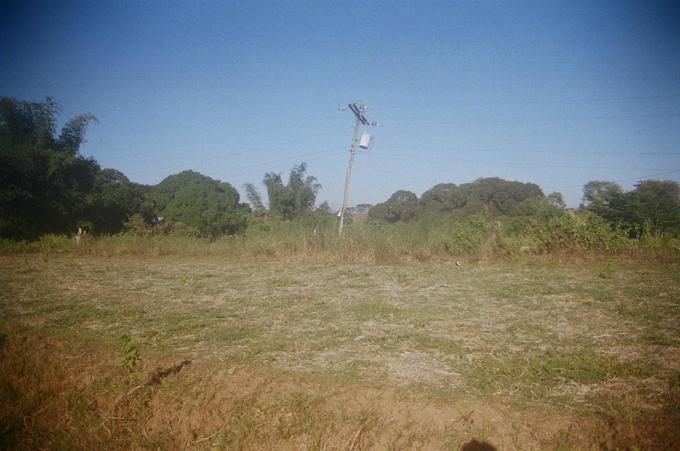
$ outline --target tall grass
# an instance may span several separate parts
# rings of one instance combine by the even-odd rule
[[[597,216],[583,216],[563,215],[545,221],[531,218],[509,218],[491,219],[478,215],[461,218],[439,215],[427,217],[415,222],[389,224],[380,222],[365,222],[348,225],[339,237],[336,223],[311,218],[273,223],[255,222],[242,235],[224,236],[214,240],[169,234],[132,235],[124,234],[84,238],[78,243],[75,238],[59,235],[46,235],[33,242],[0,241],[0,253],[60,253],[76,255],[115,256],[214,256],[228,259],[273,260],[292,258],[313,261],[361,262],[387,263],[412,260],[419,261],[461,259],[501,258],[527,254],[548,255],[603,256],[621,255],[633,257],[675,259],[680,257],[680,240],[667,234],[658,233],[649,228],[633,231],[618,227],[613,227]]]

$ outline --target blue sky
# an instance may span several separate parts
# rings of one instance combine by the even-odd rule
[[[341,104],[356,100],[368,104],[367,116],[379,121],[372,150],[358,155],[352,178],[350,204],[381,202],[399,188],[421,193],[439,182],[465,183],[486,175],[537,183],[547,192],[561,191],[570,206],[576,206],[588,180],[614,180],[629,188],[641,177],[680,180],[680,8],[672,2],[580,1],[494,2],[453,1],[325,2],[102,1],[90,2],[0,1],[0,95],[35,101],[51,95],[62,105],[62,120],[89,111],[101,121],[90,129],[81,153],[124,172],[134,181],[152,184],[173,173],[190,168],[240,187],[247,181],[259,185],[266,171],[284,172],[304,160],[323,186],[318,199],[340,206],[351,134],[352,114],[338,111]]]

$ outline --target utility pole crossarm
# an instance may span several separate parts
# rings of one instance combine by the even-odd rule
[[[339,233],[340,235],[343,229],[345,213],[348,205],[349,191],[349,184],[351,176],[352,167],[356,152],[357,137],[360,125],[369,126],[376,126],[378,122],[367,119],[364,114],[366,107],[364,104],[351,103],[346,106],[355,114],[355,119],[353,129],[352,140],[350,150],[350,157],[346,173],[345,182],[343,204],[340,212]],[[341,110],[345,110],[344,106]]]
[[[366,109],[365,105],[357,105],[356,102],[348,105],[349,109],[352,111],[363,125],[368,125],[373,126],[377,125],[377,122],[368,120],[363,113]]]

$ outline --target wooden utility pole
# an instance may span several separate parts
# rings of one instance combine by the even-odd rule
[[[358,142],[359,129],[361,125],[374,126],[378,124],[374,121],[368,120],[363,114],[366,109],[365,105],[355,103],[351,103],[341,108],[343,111],[348,108],[355,114],[355,119],[353,129],[352,140],[350,150],[350,157],[346,173],[344,189],[343,204],[340,213],[339,230],[339,234],[342,234],[346,210],[348,206],[349,194],[349,186],[354,158],[356,153],[356,146]]]

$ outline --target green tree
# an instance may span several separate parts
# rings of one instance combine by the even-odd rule
[[[247,183],[242,186],[246,192],[246,196],[250,204],[254,214],[257,216],[263,215],[266,211],[263,204],[260,194],[252,183]]]
[[[93,115],[87,114],[77,116],[66,123],[57,137],[56,130],[56,119],[59,108],[56,102],[49,97],[42,102],[31,102],[21,101],[3,96],[0,100],[0,235],[15,238],[34,238],[43,233],[73,231],[77,224],[85,220],[86,198],[93,188],[99,168],[95,160],[82,157],[79,152],[88,124],[97,120]]]
[[[538,185],[531,183],[525,183],[514,181],[509,181],[496,177],[489,178],[480,178],[471,183],[461,185],[460,188],[465,194],[466,202],[466,207],[471,210],[491,214],[509,214],[514,206],[526,199],[534,197],[543,198],[544,194]]]
[[[158,215],[196,228],[201,235],[213,238],[221,234],[233,234],[241,231],[245,228],[248,209],[247,205],[239,204],[239,192],[229,184],[206,176],[194,171],[187,170],[167,177],[152,189],[149,195],[149,199]]]
[[[447,212],[459,209],[465,206],[467,201],[465,192],[456,185],[452,183],[442,183],[436,185],[429,190],[423,193],[421,197],[421,202],[424,208],[429,211],[434,211]]]
[[[473,182],[464,184],[458,186],[452,183],[443,183],[436,185],[424,193],[420,199],[413,193],[401,190],[393,194],[386,202],[375,205],[369,212],[369,217],[373,219],[380,219],[388,222],[405,221],[421,218],[426,215],[461,211],[463,215],[472,214],[499,215],[510,214],[515,206],[526,200],[534,198],[541,199],[545,197],[541,189],[536,184],[508,181],[494,177],[477,179]]]
[[[312,176],[306,176],[306,163],[302,163],[294,168],[290,171],[288,187],[291,193],[294,214],[298,215],[306,211],[312,210],[314,206],[318,192],[321,187],[316,178]]]
[[[589,207],[595,203],[601,203],[605,201],[605,197],[616,192],[622,192],[621,188],[617,183],[609,181],[590,181],[584,186],[583,203],[584,207]]]
[[[563,198],[562,194],[558,192],[553,192],[546,196],[546,200],[548,204],[559,209],[565,209],[566,207],[566,203]]]
[[[277,173],[266,173],[262,182],[266,186],[269,202],[269,212],[271,215],[280,216],[286,219],[292,219],[312,211],[315,203],[318,192],[321,186],[315,177],[306,175],[307,167],[304,162],[299,165],[294,166],[290,173],[288,183],[284,186],[282,176]]]
[[[418,198],[416,194],[409,191],[402,190],[398,190],[390,196],[390,198],[385,202],[377,204],[370,209],[368,215],[370,219],[375,219],[388,222],[407,221],[418,217],[419,209]]]
[[[333,215],[332,210],[328,202],[324,201],[316,210],[317,213],[328,215]]]
[[[95,231],[99,233],[116,233],[122,230],[125,223],[131,215],[138,215],[148,222],[153,216],[151,206],[146,198],[152,187],[131,182],[123,173],[114,169],[103,169],[97,174],[93,190],[88,196],[85,216],[94,226]]]
[[[594,213],[604,219],[611,224],[615,224],[625,227],[632,227],[637,222],[633,212],[630,195],[624,192],[620,186],[616,183],[607,181],[590,181],[584,187],[583,205],[586,209]]]
[[[290,214],[292,209],[290,203],[290,197],[287,189],[284,185],[281,175],[276,173],[266,173],[263,180],[263,184],[265,185],[267,192],[269,207],[268,211],[270,215],[285,217]]]
[[[545,198],[535,197],[528,198],[514,205],[510,215],[514,216],[518,216],[526,218],[533,218],[542,221],[547,221],[553,218],[561,216],[565,214],[565,205],[559,193],[553,193]]]
[[[680,186],[677,182],[671,181],[664,181],[648,180],[638,183],[633,191],[629,193],[630,200],[629,203],[635,218],[635,222],[640,225],[648,224],[656,231],[667,231],[675,233],[680,232]]]

